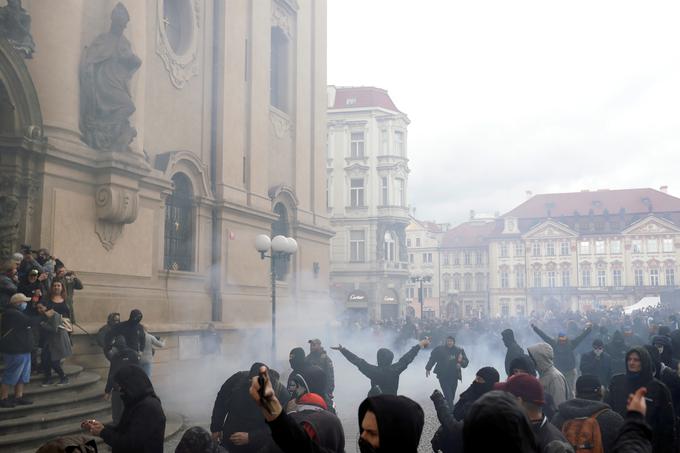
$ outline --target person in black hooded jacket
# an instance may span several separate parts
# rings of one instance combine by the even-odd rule
[[[114,339],[121,335],[125,338],[127,346],[138,352],[142,352],[145,347],[145,341],[146,335],[143,327],[140,323],[143,318],[143,315],[141,311],[137,309],[132,309],[128,320],[114,325],[107,333],[105,337],[105,345],[104,350],[105,355],[111,347]]]
[[[107,445],[111,447],[113,453],[162,453],[166,422],[160,399],[156,395],[153,386],[144,371],[139,366],[129,365],[120,369],[114,377],[115,384],[118,388],[125,407],[120,422],[116,425],[104,425],[100,422],[93,420],[83,422],[81,426],[94,435],[101,437]]]
[[[677,428],[680,424],[677,417],[680,416],[680,377],[676,370],[665,365],[662,361],[659,350],[656,346],[650,345],[644,345],[645,348],[649,354],[652,360],[654,372],[654,377],[662,382],[669,389],[676,419],[676,435],[677,433]]]
[[[372,365],[340,345],[331,348],[331,349],[340,351],[347,360],[358,368],[360,372],[370,379],[371,383],[371,388],[368,395],[372,396],[380,394],[385,394],[396,395],[398,390],[400,374],[404,371],[414,359],[420,350],[427,347],[430,343],[429,339],[424,339],[414,346],[395,363],[393,363],[394,353],[388,349],[382,348],[377,351],[377,365]]]
[[[513,360],[517,358],[525,355],[522,347],[516,342],[513,330],[511,329],[505,329],[501,334],[503,342],[507,350],[505,358],[505,368],[507,376],[511,376],[513,374],[510,366]]]
[[[288,378],[287,383],[287,389],[290,394],[294,398],[293,392],[294,392],[296,385],[295,380],[295,376],[298,375],[305,376],[305,371],[308,367],[305,361],[305,353],[304,349],[300,347],[296,347],[291,350],[289,354],[289,363],[291,367],[291,372]]]
[[[358,418],[360,429],[359,449],[362,453],[371,452],[379,453],[384,452],[390,453],[394,452],[417,453],[424,422],[424,412],[420,405],[414,401],[404,396],[388,395],[380,395],[373,397],[368,397],[359,405]]]
[[[417,453],[424,422],[424,412],[418,403],[404,396],[386,395],[367,397],[361,404],[358,411],[358,418],[360,430],[359,449],[362,453],[380,453],[384,452]],[[321,445],[311,438],[305,430],[291,416],[286,414],[272,387],[268,374],[265,374],[265,386],[262,390],[256,377],[252,378],[249,392],[253,401],[259,406],[276,443],[286,453],[330,453],[334,451]]]
[[[453,409],[453,415],[455,419],[459,421],[463,420],[472,404],[483,395],[493,389],[495,384],[499,382],[500,378],[498,371],[492,367],[484,367],[476,372],[475,380],[465,391],[461,393],[458,400]]]
[[[610,382],[609,393],[605,401],[615,411],[625,417],[627,412],[627,406],[628,396],[636,392],[640,388],[644,386],[647,390],[647,410],[645,419],[654,432],[653,453],[669,453],[675,451],[675,417],[670,392],[664,384],[653,376],[655,371],[649,352],[643,347],[633,347],[626,353],[626,373],[614,376]]]
[[[485,394],[472,405],[464,420],[463,427],[463,452],[468,453],[494,452],[513,453],[539,453],[538,447],[529,420],[514,396],[506,392],[500,391],[492,391]]]
[[[677,370],[678,361],[673,358],[673,352],[672,343],[670,337],[663,335],[654,335],[651,340],[651,344],[657,349],[660,361],[666,366]]]
[[[605,345],[605,352],[611,356],[611,371],[612,375],[624,373],[626,369],[625,356],[628,349],[621,331],[616,330],[612,336],[611,341]]]
[[[226,380],[220,389],[216,397],[212,413],[210,429],[214,440],[221,439],[222,445],[226,447],[230,453],[237,453],[256,452],[263,448],[271,445],[272,441],[269,429],[262,418],[260,411],[249,395],[251,378],[257,377],[260,367],[265,366],[261,363],[255,362],[248,371],[239,371]],[[273,370],[268,370],[268,374],[272,376],[272,381],[278,400],[285,406],[290,397],[286,389],[278,380],[278,373]]]

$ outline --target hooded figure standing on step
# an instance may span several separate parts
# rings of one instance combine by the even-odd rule
[[[81,426],[93,435],[101,437],[107,445],[111,447],[113,453],[162,453],[166,423],[166,419],[161,402],[145,372],[140,367],[133,365],[128,365],[121,368],[114,376],[114,384],[119,392],[125,406],[120,422],[116,425],[104,425],[100,422],[95,420],[84,421]]]

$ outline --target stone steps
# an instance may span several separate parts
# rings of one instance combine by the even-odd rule
[[[23,406],[17,406],[13,408],[0,408],[0,421],[24,416],[34,412],[43,412],[67,409],[75,404],[81,404],[90,400],[102,398],[104,393],[104,385],[99,376],[93,373],[86,373],[86,372],[73,379],[69,385],[63,386],[53,386],[45,388],[37,387],[29,385],[26,390],[26,396],[33,401],[33,405]]]
[[[87,387],[101,380],[101,378],[98,374],[89,372],[82,372],[70,379],[69,385],[42,387],[42,380],[33,381],[26,386],[23,393],[31,398],[36,398],[43,394],[51,394],[62,391],[67,392]]]
[[[56,426],[49,429],[28,432],[17,437],[11,438],[12,434],[7,436],[0,436],[0,451],[10,453],[34,453],[37,448],[49,440],[58,437],[69,435],[83,434],[79,423],[74,424],[70,423]],[[166,424],[165,437],[166,439],[178,433],[183,428],[183,419],[178,413],[166,413]],[[100,438],[96,438],[98,445],[100,451],[110,451]],[[9,437],[12,442],[5,442],[5,437]],[[99,419],[105,422],[110,422],[110,419]]]
[[[0,421],[0,439],[7,434],[45,429],[58,424],[79,424],[82,420],[89,419],[103,419],[110,418],[111,407],[111,403],[102,399],[97,399],[83,402],[64,409],[49,410],[50,408],[33,412],[29,412],[20,417],[12,418]]]
[[[38,447],[51,439],[67,435],[83,434],[80,428],[81,421],[87,419],[97,419],[106,423],[111,421],[111,402],[103,400],[105,381],[100,375],[90,371],[84,371],[82,366],[74,365],[63,365],[64,371],[70,379],[69,384],[61,386],[53,385],[41,387],[45,377],[41,374],[32,374],[30,383],[25,386],[24,393],[27,398],[33,401],[32,405],[9,408],[0,408],[0,452],[34,452]],[[183,423],[182,417],[174,413],[167,413],[166,438],[174,435],[181,430]],[[110,451],[99,439],[100,451]]]

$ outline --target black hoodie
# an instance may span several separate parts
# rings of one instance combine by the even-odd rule
[[[227,379],[220,389],[216,397],[212,413],[210,429],[212,433],[223,432],[222,441],[224,446],[232,453],[247,451],[255,451],[260,448],[269,446],[272,442],[270,431],[263,417],[260,409],[251,397],[249,393],[251,378],[257,376],[262,363],[256,362],[251,366],[250,370],[237,372]],[[279,375],[275,370],[269,369],[269,374],[274,391],[282,406],[285,407],[290,397],[286,389],[279,381]],[[235,445],[228,439],[234,432],[247,432],[249,436],[249,444],[244,446]]]
[[[166,421],[160,400],[156,395],[149,379],[143,370],[136,366],[125,366],[114,375],[114,382],[120,386],[120,394],[125,406],[121,419],[117,426],[106,425],[100,436],[111,448],[113,453],[162,453]]]
[[[392,363],[394,355],[389,349],[382,348],[377,351],[377,366],[370,364],[363,359],[357,356],[345,348],[339,349],[344,357],[358,368],[360,372],[370,379],[371,383],[371,389],[368,395],[377,394],[383,394],[396,395],[398,391],[399,381],[399,376],[409,365],[414,360],[420,349],[420,345],[415,345],[395,363]],[[379,387],[380,391],[378,393],[376,387]]]
[[[491,367],[485,367],[476,372],[476,376],[484,377],[485,383],[480,383],[474,380],[472,383],[465,391],[460,394],[458,402],[454,406],[453,411],[453,415],[456,420],[462,421],[467,413],[471,405],[484,394],[492,390],[495,384],[500,380],[498,371]]]
[[[625,343],[624,337],[620,331],[616,330],[613,335],[611,342],[605,345],[605,350],[611,357],[611,371],[613,375],[621,373],[625,373],[626,368],[625,359],[625,355],[628,348]]]
[[[104,351],[106,353],[110,349],[115,337],[122,335],[125,339],[128,347],[138,352],[144,351],[146,334],[145,333],[143,327],[140,323],[142,318],[142,312],[136,309],[133,309],[130,314],[129,319],[114,325],[106,335]]]
[[[510,453],[538,453],[538,449],[533,431],[529,420],[515,398],[510,393],[499,391],[492,391],[485,394],[471,406],[464,420],[463,431],[463,444],[465,453],[497,452]]]
[[[417,453],[424,422],[424,413],[420,405],[407,397],[391,395],[380,395],[367,398],[361,403],[358,413],[358,419],[361,433],[361,425],[365,414],[369,410],[375,414],[377,422],[380,441],[380,447],[375,451],[384,452]]]
[[[512,374],[512,370],[510,366],[513,360],[517,358],[525,355],[523,350],[521,346],[515,341],[514,333],[512,329],[506,329],[501,333],[503,342],[507,349],[505,360],[505,368],[507,376],[509,376]]]
[[[647,411],[645,419],[652,429],[654,433],[653,449],[654,453],[675,452],[675,418],[671,395],[667,387],[660,381],[654,377],[655,368],[651,357],[646,348],[637,346],[630,349],[626,354],[625,359],[626,364],[631,353],[637,353],[641,362],[641,372],[633,373],[627,370],[625,374],[620,374],[613,377],[610,384],[609,391],[606,401],[616,412],[625,417],[628,396],[641,387],[647,387]]]

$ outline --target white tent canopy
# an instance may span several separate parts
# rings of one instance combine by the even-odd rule
[[[649,307],[657,307],[660,303],[660,296],[646,296],[636,303],[632,305],[628,306],[624,308],[624,313],[629,315],[635,311],[645,309]]]

